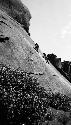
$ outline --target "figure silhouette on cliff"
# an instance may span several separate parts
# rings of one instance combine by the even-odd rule
[[[36,42],[34,49],[38,52],[39,46]]]

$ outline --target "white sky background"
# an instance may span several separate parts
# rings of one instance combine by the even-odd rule
[[[57,55],[57,57],[61,57],[62,61],[64,60],[68,60],[71,61],[71,0],[22,0],[22,1],[28,8],[32,16],[32,18],[30,22],[30,29],[31,37],[35,43],[37,42],[39,44],[41,51],[46,53],[47,54],[53,53]]]

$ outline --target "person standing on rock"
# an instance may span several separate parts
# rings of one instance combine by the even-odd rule
[[[34,49],[38,52],[39,46],[36,42]]]

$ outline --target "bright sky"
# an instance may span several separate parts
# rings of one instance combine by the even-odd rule
[[[30,24],[30,29],[31,37],[35,43],[37,42],[39,44],[41,51],[46,53],[47,54],[53,53],[57,55],[57,57],[61,57],[62,61],[64,60],[68,60],[71,61],[71,0],[22,0],[22,1],[28,8],[29,9],[32,16],[32,18]]]

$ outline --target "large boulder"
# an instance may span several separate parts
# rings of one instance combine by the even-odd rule
[[[28,34],[30,34],[29,31],[30,22],[29,22],[31,18],[31,15],[28,9],[21,1],[22,0],[0,0],[0,7],[3,11],[7,11],[5,12],[7,13],[19,23],[21,24],[24,29],[25,29]]]

